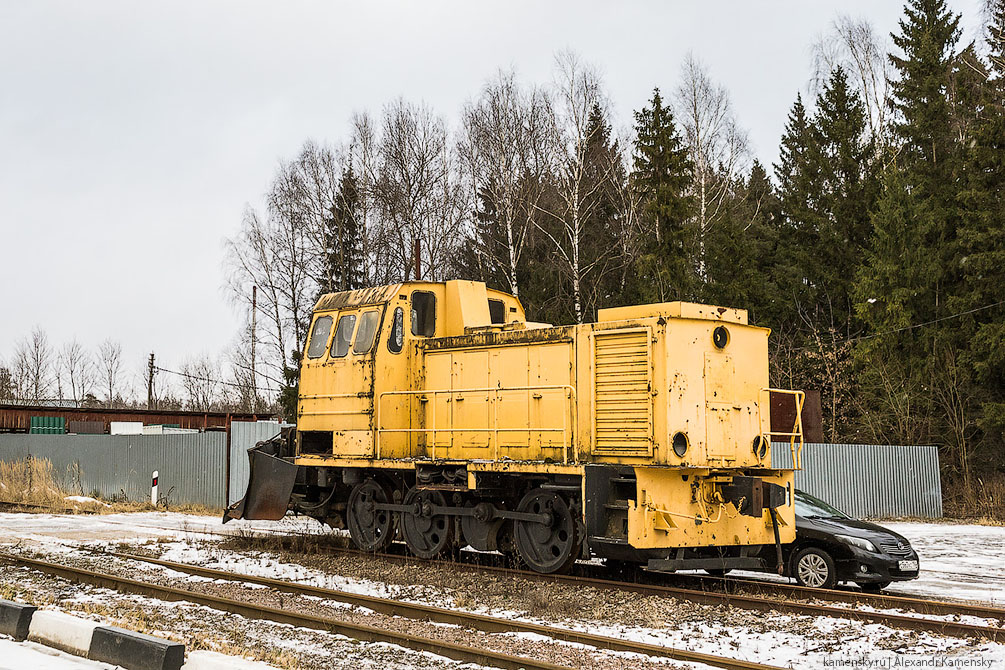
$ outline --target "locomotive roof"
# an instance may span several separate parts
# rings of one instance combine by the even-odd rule
[[[314,311],[334,311],[342,309],[387,303],[404,290],[438,285],[443,286],[445,282],[412,281],[406,282],[325,294],[320,297],[314,307]],[[490,294],[503,295],[510,295],[498,290],[486,287],[486,291]]]
[[[399,283],[389,285],[325,294],[321,296],[314,307],[314,311],[323,311],[338,310],[344,308],[386,303],[394,297],[404,285]]]

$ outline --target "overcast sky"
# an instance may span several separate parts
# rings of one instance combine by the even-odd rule
[[[684,55],[692,50],[730,92],[739,121],[748,131],[756,157],[773,163],[788,108],[810,76],[810,44],[839,12],[869,18],[882,34],[894,30],[903,8],[899,0],[687,2],[368,2],[60,2],[0,0],[0,361],[10,360],[16,342],[38,324],[57,346],[75,337],[90,348],[109,336],[122,342],[130,373],[138,369],[152,350],[162,365],[176,369],[187,356],[219,353],[232,341],[241,321],[223,293],[223,239],[236,231],[247,203],[257,207],[279,160],[293,156],[306,138],[335,142],[344,136],[353,110],[374,110],[396,96],[425,101],[455,123],[459,109],[499,67],[515,68],[522,81],[544,83],[550,79],[555,51],[570,48],[601,69],[612,100],[616,127],[626,126],[655,86],[672,90]],[[980,0],[949,0],[964,15],[965,39],[973,39]]]

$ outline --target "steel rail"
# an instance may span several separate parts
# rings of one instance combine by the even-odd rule
[[[144,562],[203,577],[251,583],[294,594],[316,596],[371,609],[388,615],[457,625],[487,632],[526,632],[612,651],[622,651],[706,664],[722,668],[742,668],[747,669],[771,667],[756,663],[670,647],[625,640],[568,629],[453,610],[410,602],[352,593],[294,582],[227,571],[126,553],[94,551],[98,554],[106,554],[117,558]]]
[[[687,575],[706,583],[733,585],[791,596],[878,607],[902,609],[928,615],[969,616],[1005,621],[1005,609],[975,604],[967,604],[887,594],[876,594],[835,589],[822,589],[782,583],[749,579],[707,577],[699,575]],[[527,570],[521,570],[496,566],[439,559],[422,559],[409,555],[365,552],[357,549],[344,547],[328,547],[336,552],[403,562],[420,562],[448,563],[478,570],[525,577],[530,579],[587,585],[598,588],[627,590],[648,595],[670,595],[689,599],[701,597],[706,604],[735,604],[742,607],[746,596],[659,585],[567,575],[546,575]],[[326,535],[268,530],[248,536],[218,531],[145,526],[152,529],[236,539],[295,538],[321,539]],[[856,610],[844,608],[831,608],[835,615],[847,618],[874,619],[879,616],[894,617],[899,615],[868,612],[855,615]],[[996,635],[991,639],[1003,639],[1002,628],[972,626],[966,629],[967,624],[955,624],[963,635],[981,634],[983,630]],[[781,609],[802,604],[768,599],[769,607],[751,607],[755,609]],[[926,631],[911,622],[934,620],[902,616],[901,620],[906,628]],[[941,625],[955,622],[934,622]]]
[[[886,594],[871,594],[863,592],[813,588],[796,585],[750,579],[708,577],[700,575],[679,575],[699,580],[703,583],[748,587],[770,593],[775,592],[782,595],[895,609],[902,609],[928,615],[967,616],[1005,621],[1005,609],[985,606]],[[539,581],[549,581],[591,586],[599,588],[627,590],[648,595],[668,595],[691,599],[701,597],[706,604],[735,604],[739,606],[758,598],[740,594],[692,589],[680,587],[574,575],[551,575],[525,570],[446,559],[422,559],[409,554],[373,553],[354,548],[330,547],[333,551],[406,563],[411,562],[449,563],[477,570],[524,577]],[[253,536],[249,539],[283,539],[289,537],[312,538],[325,537],[311,534],[282,534],[267,530],[267,534]],[[783,608],[804,604],[763,598],[770,606],[762,609]],[[206,534],[245,539],[235,535],[205,531]],[[880,613],[868,612],[857,618],[884,616]],[[834,612],[855,612],[849,608],[829,608]],[[934,621],[903,616],[903,620]],[[977,633],[986,627],[975,626],[971,633]],[[655,577],[662,573],[652,573],[642,570],[643,574]],[[986,628],[1002,636],[1000,628]],[[822,605],[805,604],[807,608],[826,607]]]
[[[891,613],[867,611],[856,609],[723,592],[702,590],[571,575],[548,575],[525,570],[436,559],[422,559],[409,555],[375,554],[355,549],[341,549],[337,551],[406,562],[438,562],[467,567],[480,571],[522,577],[531,579],[611,590],[629,591],[645,595],[670,596],[701,604],[733,606],[757,611],[774,611],[813,616],[825,616],[880,623],[895,628],[936,633],[958,637],[982,637],[997,641],[1005,641],[1005,628],[934,619]],[[1005,611],[996,608],[966,606],[959,608],[950,603],[890,596],[880,596],[888,607],[903,606],[916,611],[920,608],[941,609],[941,614],[962,615],[1005,620]],[[794,591],[808,593],[807,597],[826,598],[832,591],[792,587]],[[773,583],[752,581],[755,586],[772,588]],[[863,595],[849,592],[833,591],[841,597]],[[849,602],[861,603],[861,598],[849,598]]]
[[[523,658],[489,650],[476,648],[402,632],[397,632],[360,624],[352,624],[328,617],[311,615],[172,587],[163,586],[50,562],[27,558],[0,552],[0,561],[26,565],[44,573],[113,590],[174,601],[186,601],[254,619],[260,619],[339,634],[361,641],[387,643],[448,657],[455,660],[511,670],[572,670],[572,668],[530,658]]]
[[[678,597],[683,593],[684,599],[710,604],[724,604],[762,611],[776,610],[805,615],[819,615],[878,622],[891,627],[945,634],[960,637],[982,637],[998,641],[1005,641],[1005,629],[988,626],[878,612],[873,612],[808,603],[796,603],[765,598],[646,585],[629,584],[583,577],[560,576],[560,581],[572,581],[580,585],[604,586],[622,589],[626,586],[644,593],[646,588]],[[235,573],[118,552],[107,552],[119,558],[143,561],[182,571],[209,577],[244,581],[297,592],[310,592],[314,595],[326,594],[334,598],[340,592],[284,581]],[[379,602],[384,599],[374,598],[374,605],[411,608],[412,614],[404,614],[400,610],[393,613],[403,616],[420,616],[432,614],[437,608],[391,601]],[[365,602],[370,597],[345,594],[346,602],[354,601],[362,606],[373,607]],[[566,640],[595,645],[611,638],[595,636],[595,642],[586,642],[581,639]],[[549,629],[549,633],[539,630],[528,631],[556,637],[551,631],[563,632],[563,629]],[[525,571],[512,571],[522,577]],[[621,649],[627,651],[638,651],[638,649]],[[460,623],[454,619],[447,623]],[[697,662],[711,663],[705,659]]]
[[[932,615],[953,615],[981,617],[1005,621],[1005,609],[975,604],[956,603],[942,600],[930,600],[911,596],[832,589],[825,589],[744,578],[720,578],[695,575],[697,579],[714,583],[719,582],[733,586],[778,592],[793,596],[859,604],[865,604],[885,608],[897,608]]]
[[[585,633],[572,630],[454,611],[441,608],[339,591],[268,578],[246,575],[118,552],[94,552],[131,560],[142,561],[201,576],[253,583],[300,595],[311,595],[356,605],[394,616],[448,623],[487,632],[529,632],[562,641],[582,644],[603,650],[622,651],[706,664],[730,670],[781,670],[778,666]],[[250,617],[335,632],[364,641],[387,642],[460,660],[494,667],[533,670],[571,670],[565,666],[378,628],[343,622],[336,619],[290,611],[173,587],[169,587],[0,552],[0,560],[27,565],[46,573],[109,588],[172,600],[184,600]]]

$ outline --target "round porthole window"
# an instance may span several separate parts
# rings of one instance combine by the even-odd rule
[[[729,341],[729,331],[723,326],[717,326],[713,331],[712,335],[713,343],[717,349],[721,349],[725,348]]]
[[[685,456],[689,446],[688,439],[685,433],[681,432],[678,432],[674,434],[672,441],[672,447],[674,452],[677,457],[682,458]]]

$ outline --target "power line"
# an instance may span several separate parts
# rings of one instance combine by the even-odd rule
[[[852,343],[886,335],[912,330],[955,318],[1005,305],[1005,300],[998,302],[967,310],[928,321],[899,328],[860,336],[844,340],[843,343]],[[814,349],[816,347],[808,346],[792,348],[790,351],[798,351]]]
[[[880,336],[902,332],[930,325],[951,319],[1000,306],[1005,304],[1005,300],[995,303],[963,311],[958,313],[921,323],[903,327],[888,331],[862,336],[848,340],[848,342],[852,342],[869,339]]]
[[[154,365],[153,369],[157,371],[175,375],[195,380],[221,384],[245,390],[251,388],[257,391],[263,391],[271,393],[274,389],[244,384],[209,378],[164,368]]]

